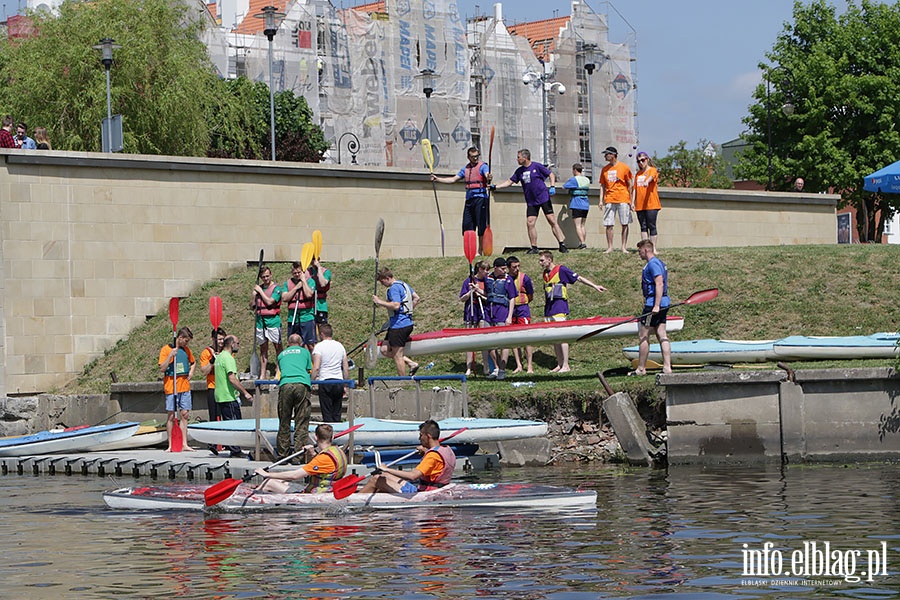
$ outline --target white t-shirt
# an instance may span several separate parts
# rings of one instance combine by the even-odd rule
[[[318,342],[315,346],[312,352],[313,356],[318,355],[321,359],[320,367],[318,372],[317,379],[321,380],[334,379],[343,379],[342,363],[346,352],[344,346],[338,341],[332,339]]]

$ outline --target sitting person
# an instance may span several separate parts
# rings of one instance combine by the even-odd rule
[[[345,475],[348,462],[346,455],[340,447],[333,445],[333,426],[324,423],[317,426],[315,432],[318,454],[308,463],[294,470],[279,472],[271,472],[261,468],[256,470],[256,474],[266,478],[258,489],[278,493],[325,493],[331,491],[333,482]],[[310,481],[306,484],[292,483],[308,477]]]
[[[440,445],[440,427],[435,420],[427,420],[419,426],[420,445],[418,451],[425,454],[415,469],[408,471],[384,467],[375,471],[376,475],[371,478],[359,492],[364,493],[384,492],[410,494],[442,487],[450,482],[456,465],[456,456],[450,447]]]

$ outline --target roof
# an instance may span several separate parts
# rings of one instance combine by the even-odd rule
[[[551,52],[555,49],[560,28],[566,27],[571,18],[570,16],[564,16],[537,21],[506,26],[509,34],[522,36],[527,38],[536,57],[542,60],[548,60]]]
[[[246,34],[262,34],[265,28],[265,19],[253,16],[261,13],[263,8],[267,6],[274,6],[279,12],[286,13],[287,0],[250,0],[249,8],[242,21],[234,30],[235,33]]]
[[[365,13],[371,13],[373,12],[382,13],[386,12],[386,2],[383,0],[379,0],[381,1],[371,2],[351,7],[354,10]]]

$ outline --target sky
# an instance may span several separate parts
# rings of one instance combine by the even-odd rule
[[[588,0],[587,4],[596,12],[609,14],[610,41],[623,42],[632,28],[636,32],[637,64],[637,103],[639,147],[651,154],[666,155],[669,147],[683,140],[694,149],[701,138],[720,144],[739,137],[745,127],[742,121],[752,100],[752,92],[762,78],[758,67],[787,21],[791,21],[793,2],[789,0],[669,0],[617,1],[607,8],[607,2]],[[539,20],[572,14],[570,0],[508,0],[502,3],[504,21],[508,23]],[[457,0],[461,15],[493,14],[494,1],[486,0]]]

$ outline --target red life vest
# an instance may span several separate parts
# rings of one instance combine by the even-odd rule
[[[280,300],[271,306],[267,306],[259,295],[256,295],[256,301],[257,313],[261,316],[274,316],[280,314]],[[274,291],[277,287],[273,282],[269,288],[264,289],[265,294],[271,297]]]
[[[315,291],[317,296],[319,300],[327,300],[327,292],[329,291],[331,283],[330,278],[327,282],[325,286],[319,287],[317,279],[316,280],[316,286],[317,286]],[[311,273],[309,277],[312,277]]]
[[[465,168],[465,177],[466,189],[480,189],[482,190],[486,188],[487,183],[484,177],[480,172],[481,166],[485,164],[483,161],[479,161],[475,166],[467,165]]]
[[[289,302],[288,306],[289,310],[294,311],[295,307],[301,309],[309,309],[314,307],[314,296],[306,297],[302,289],[298,293],[293,296]],[[293,279],[289,279],[286,283],[287,291],[292,291],[298,286],[303,287],[298,283],[294,283]]]

